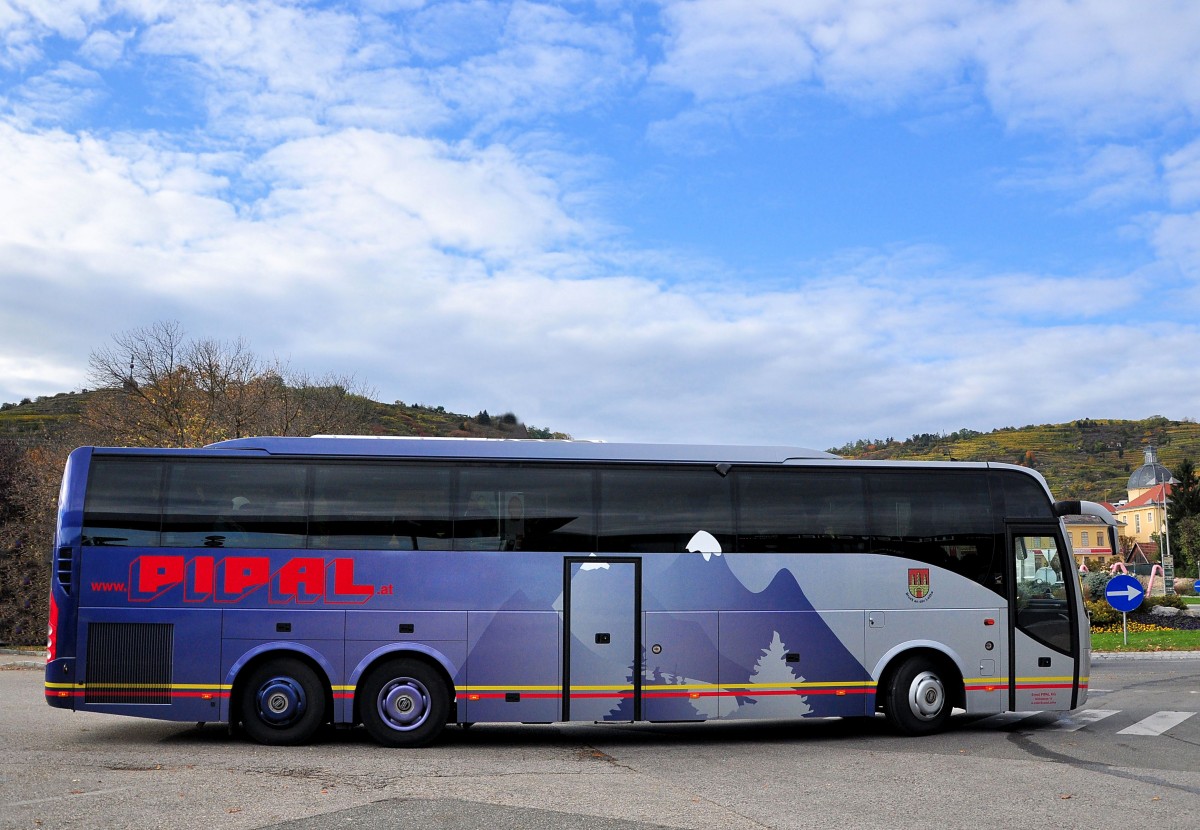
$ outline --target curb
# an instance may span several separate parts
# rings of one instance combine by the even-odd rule
[[[36,648],[26,649],[6,647],[0,647],[0,669],[45,669],[45,648]]]
[[[1183,660],[1200,659],[1200,651],[1165,651],[1161,652],[1091,652],[1091,661],[1150,660]]]

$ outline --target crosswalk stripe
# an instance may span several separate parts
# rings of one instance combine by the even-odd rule
[[[1193,716],[1196,712],[1161,711],[1147,717],[1131,726],[1121,730],[1117,734],[1124,735],[1157,736],[1178,725]]]
[[[1069,714],[1059,715],[1052,721],[1033,727],[1040,731],[1075,732],[1098,723],[1118,713],[1122,710],[1098,709],[1084,709]],[[1197,712],[1160,711],[1118,732],[1122,735],[1147,736],[1158,736],[1192,717]],[[973,729],[1003,729],[1039,715],[1052,716],[1052,712],[1034,711],[1016,711],[992,715],[970,723]]]
[[[1091,709],[1086,709],[1063,717],[1045,728],[1049,730],[1058,731],[1073,732],[1111,716],[1117,714],[1119,710]]]

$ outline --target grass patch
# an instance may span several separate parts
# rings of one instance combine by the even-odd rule
[[[1200,651],[1200,630],[1185,630],[1158,628],[1136,623],[1129,623],[1128,645],[1124,645],[1121,624],[1117,623],[1102,630],[1092,630],[1092,650],[1097,651],[1135,652],[1174,651]]]

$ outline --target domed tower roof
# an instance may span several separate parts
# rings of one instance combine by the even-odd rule
[[[1149,446],[1144,449],[1145,457],[1145,463],[1132,473],[1128,481],[1127,490],[1132,491],[1149,489],[1159,484],[1172,482],[1171,472],[1157,460],[1155,446]]]

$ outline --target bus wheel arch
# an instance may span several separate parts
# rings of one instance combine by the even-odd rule
[[[300,745],[308,742],[324,724],[330,721],[333,710],[332,688],[326,672],[318,662],[302,652],[288,649],[280,649],[261,652],[245,662],[237,672],[230,693],[230,725],[239,723],[254,741],[268,745]]]
[[[354,700],[354,721],[363,724],[371,738],[381,745],[391,747],[423,747],[435,741],[447,723],[455,719],[454,685],[448,671],[440,662],[419,651],[400,650],[388,652],[377,659],[363,672],[357,685]]]
[[[877,708],[881,708],[894,728],[906,735],[924,735],[941,731],[946,725],[953,708],[964,706],[965,688],[962,675],[954,661],[945,653],[929,648],[919,648],[901,652],[893,657],[880,677],[877,689]]]

